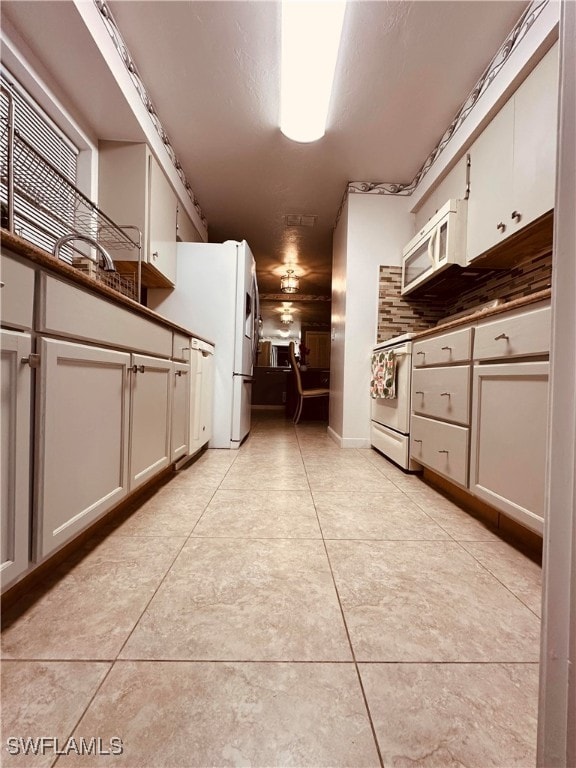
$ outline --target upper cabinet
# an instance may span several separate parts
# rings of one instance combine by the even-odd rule
[[[145,144],[102,141],[99,146],[99,207],[118,224],[136,226],[142,234],[142,285],[149,287],[173,287],[176,279],[176,249],[178,201],[176,195],[155,158]],[[136,271],[137,254],[135,250],[114,253],[114,258],[119,271]]]
[[[470,194],[468,202],[467,263],[472,261],[554,208],[557,123],[558,43],[544,57],[470,148],[471,163]]]

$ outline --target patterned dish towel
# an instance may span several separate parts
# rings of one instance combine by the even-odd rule
[[[397,363],[396,356],[393,350],[373,352],[371,361],[372,375],[370,386],[370,394],[373,399],[396,399],[396,375]]]

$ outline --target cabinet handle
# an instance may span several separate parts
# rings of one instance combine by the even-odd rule
[[[5,285],[6,284],[2,281],[0,281],[0,288],[3,288]]]
[[[423,396],[426,393],[423,391],[415,391],[415,394],[419,394]]]
[[[189,372],[180,370],[175,372],[175,375],[180,377],[184,375],[188,375],[186,374]]]
[[[132,366],[132,370],[134,373],[141,372],[139,373],[144,373],[145,371],[145,366],[143,365],[138,366],[136,364]]]
[[[420,443],[420,445],[423,441],[420,439],[413,439],[413,442],[418,443]]]
[[[444,346],[440,348],[443,350],[450,350],[450,352],[452,348],[449,346]]]
[[[447,450],[438,450],[438,453],[449,454],[449,451]]]
[[[451,397],[451,393],[449,392],[443,392],[439,395],[442,397],[444,396]]]
[[[509,336],[504,333],[502,333],[495,337],[494,336],[494,340],[499,340],[503,339],[508,340],[509,338]]]
[[[521,213],[515,210],[514,210],[511,215],[512,220],[513,220],[517,223],[519,223],[520,222],[522,217]]]
[[[499,231],[503,233],[506,229],[506,225],[502,222],[499,222],[496,227]]]
[[[27,357],[21,359],[21,364],[30,366],[30,368],[39,368],[40,364],[40,358],[39,354],[32,353]]]
[[[157,250],[155,253],[154,251],[152,255],[154,260],[155,260],[159,257],[159,253]]]
[[[423,351],[419,351],[415,354],[420,355],[425,355],[425,352]]]

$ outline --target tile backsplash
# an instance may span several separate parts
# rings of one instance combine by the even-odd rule
[[[472,285],[464,290],[459,290],[457,295],[442,298],[432,297],[415,298],[401,297],[401,267],[381,266],[379,278],[379,297],[377,343],[410,331],[420,331],[432,327],[442,320],[461,311],[474,308],[497,298],[510,301],[550,287],[552,268],[552,253],[549,252],[526,260],[508,269],[497,269],[479,271],[471,275]]]

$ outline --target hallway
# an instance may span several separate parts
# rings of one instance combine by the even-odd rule
[[[130,766],[134,768],[245,766],[264,768],[337,766],[531,768],[535,765],[540,615],[540,567],[490,529],[414,476],[407,475],[372,450],[340,449],[327,437],[325,423],[303,422],[296,427],[275,412],[255,411],[252,434],[238,452],[210,450],[153,495],[137,512],[108,527],[95,543],[60,567],[58,577],[7,614],[2,640],[2,766]],[[8,753],[6,740],[43,736],[58,738],[58,745],[34,757]],[[101,738],[103,754],[114,736],[122,741],[122,754],[78,755],[65,747],[72,735],[76,741]]]

